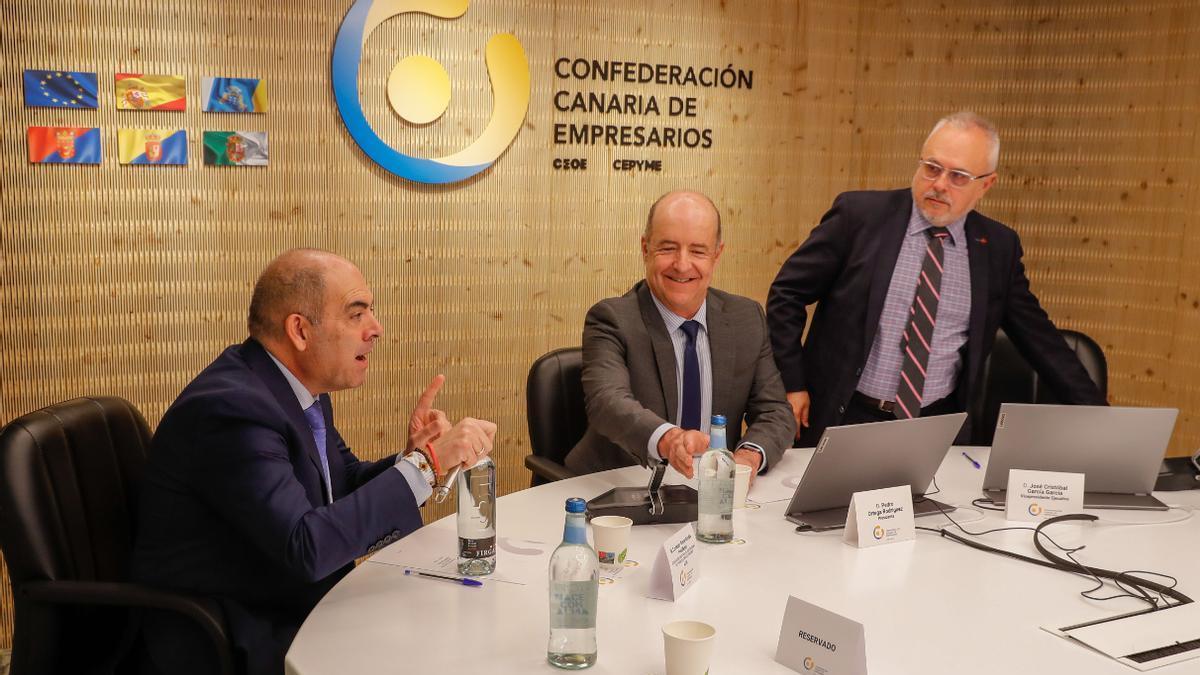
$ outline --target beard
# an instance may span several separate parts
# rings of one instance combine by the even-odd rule
[[[931,188],[922,195],[921,201],[918,204],[918,208],[927,221],[936,226],[944,227],[957,219],[952,213],[953,203],[948,193]],[[925,208],[925,198],[931,198],[942,202],[946,207],[946,211],[939,213],[932,213]]]

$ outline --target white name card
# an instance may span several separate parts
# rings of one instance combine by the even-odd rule
[[[1009,473],[1006,501],[1006,519],[1012,521],[1039,521],[1068,513],[1082,512],[1085,474],[1076,473],[1055,472],[1012,469]]]
[[[854,493],[849,507],[844,534],[844,542],[862,548],[870,547],[915,539],[915,533],[911,489],[908,485]]]
[[[865,632],[862,624],[792,596],[788,600],[775,657],[776,661],[794,671],[809,675],[866,675]]]
[[[694,536],[692,525],[688,524],[679,529],[665,541],[659,550],[652,570],[648,597],[657,599],[674,601],[699,580],[699,570],[696,552],[697,542]]]

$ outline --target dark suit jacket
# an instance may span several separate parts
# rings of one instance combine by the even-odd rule
[[[776,359],[788,392],[807,390],[811,395],[810,427],[803,431],[801,443],[814,446],[826,426],[839,425],[867,361],[913,205],[910,190],[851,192],[840,194],[806,241],[785,261],[768,294],[767,317]],[[1006,226],[972,210],[965,221],[971,284],[971,305],[968,334],[955,397],[960,410],[967,410],[998,328],[1002,326],[1016,347],[1064,403],[1102,405],[1104,399],[1034,296],[1021,260],[1023,253],[1017,233]],[[806,341],[801,341],[807,320],[807,304],[818,303]],[[969,438],[970,420],[958,439]]]
[[[288,382],[260,343],[252,339],[227,349],[185,388],[163,417],[153,437],[141,491],[139,524],[132,564],[133,578],[149,584],[214,597],[222,605],[246,673],[283,673],[283,655],[308,612],[374,543],[394,540],[419,528],[422,522],[412,491],[390,457],[373,463],[358,460],[335,429],[329,396],[319,397],[327,423],[327,445],[334,504],[324,505],[325,490],[316,446],[300,405]],[[186,623],[164,616],[148,622],[147,641],[152,658],[161,672],[206,672],[206,665],[195,632]]]
[[[582,380],[589,422],[585,435],[566,457],[566,466],[581,474],[648,462],[646,446],[653,431],[666,421],[673,421],[678,407],[675,351],[664,322],[643,280],[623,296],[599,301],[587,314],[583,336],[583,363]],[[769,469],[792,444],[795,425],[770,348],[763,311],[755,301],[710,288],[706,312],[713,382],[712,412],[728,417],[727,438],[731,451],[743,440],[763,447]],[[742,436],[742,420],[749,426]]]

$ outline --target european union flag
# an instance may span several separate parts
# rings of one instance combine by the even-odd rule
[[[98,105],[98,79],[96,73],[52,70],[24,70],[24,83],[25,103],[26,107],[43,107],[96,109]]]

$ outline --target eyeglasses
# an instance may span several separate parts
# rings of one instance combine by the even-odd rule
[[[921,159],[918,163],[918,168],[923,178],[932,181],[937,180],[944,172],[948,172],[949,183],[956,188],[963,188],[975,181],[994,175],[994,171],[976,176],[958,169],[948,169],[935,161]]]

